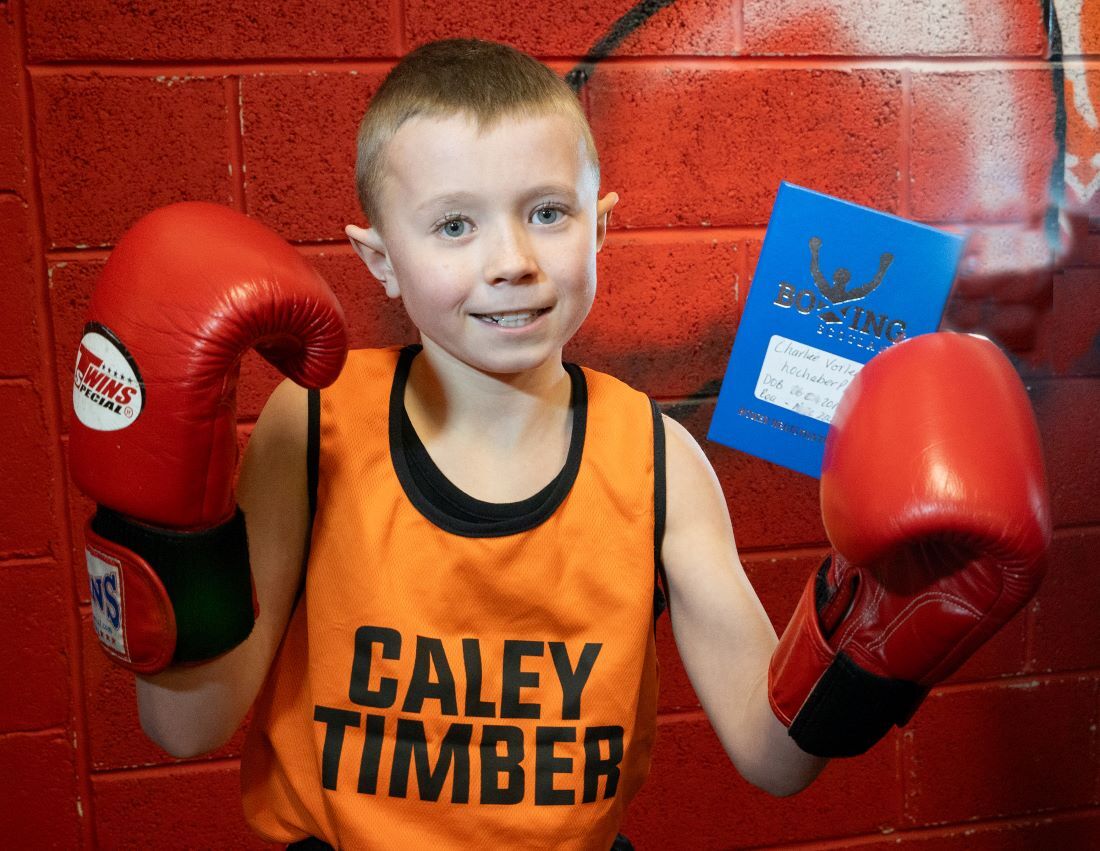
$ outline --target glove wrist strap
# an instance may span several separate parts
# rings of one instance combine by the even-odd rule
[[[833,650],[822,630],[820,612],[829,610],[832,600],[827,581],[830,559],[826,559],[807,585],[769,665],[769,698],[774,713],[789,730],[789,734],[803,751],[821,757],[845,757],[865,753],[894,726],[906,723],[926,696],[927,689],[915,683],[882,676],[862,668],[843,649]],[[840,605],[846,610],[849,601],[843,600]]]
[[[250,568],[244,514],[238,509],[230,520],[213,528],[194,532],[167,530],[139,523],[100,505],[87,527],[87,556],[96,631],[105,650],[115,661],[140,673],[155,673],[170,664],[191,664],[209,660],[237,646],[250,634],[257,612]]]

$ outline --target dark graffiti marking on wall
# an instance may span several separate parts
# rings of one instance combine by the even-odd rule
[[[931,19],[948,37],[928,51],[929,62],[910,62],[914,75],[981,75],[984,68],[952,62],[954,44],[988,44],[1025,22],[1033,33],[1046,35],[1046,88],[1034,85],[1042,67],[1035,47],[1008,63],[999,60],[968,102],[943,105],[943,124],[962,123],[957,153],[946,169],[959,214],[946,220],[966,229],[970,237],[968,251],[944,326],[988,334],[1011,351],[1029,353],[1036,345],[1053,309],[1055,276],[1065,267],[1080,264],[1089,232],[1089,217],[1100,215],[1100,120],[1082,56],[1097,52],[1100,42],[1100,0],[932,0],[917,7],[909,0],[863,5],[858,17],[845,11],[854,5],[820,0],[808,0],[798,6],[797,27],[820,26],[823,55],[890,56],[922,55],[931,37],[925,31]],[[599,63],[615,53],[623,42],[676,0],[643,0],[615,21],[566,77],[578,93],[589,84]],[[761,5],[745,6],[746,25],[754,34],[781,35],[793,25],[789,4],[779,3],[776,12]],[[713,20],[701,19],[698,27],[719,26]],[[1034,128],[1039,125],[1050,129],[1037,135]]]
[[[614,52],[618,45],[633,32],[647,22],[651,17],[662,9],[672,5],[676,0],[642,0],[612,24],[605,35],[590,48],[583,60],[567,74],[566,79],[577,93],[588,82],[597,63]]]

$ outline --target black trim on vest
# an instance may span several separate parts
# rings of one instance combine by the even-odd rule
[[[562,475],[561,471],[539,492],[521,501],[505,503],[488,503],[475,499],[454,485],[436,465],[413,426],[406,409],[402,405],[402,436],[406,459],[416,486],[428,501],[441,511],[456,519],[468,521],[480,525],[513,518],[522,518],[539,507],[552,496]]]
[[[309,516],[308,531],[311,533],[317,508],[317,496],[319,480],[320,426],[320,389],[310,389],[307,394],[307,414],[308,418],[307,437],[307,477]],[[307,537],[306,550],[307,559],[311,535]]]
[[[420,488],[409,466],[402,429],[405,390],[413,359],[422,347],[418,343],[402,348],[394,374],[389,403],[389,441],[391,462],[401,485],[412,505],[433,524],[450,533],[470,538],[501,537],[533,529],[550,517],[561,504],[573,485],[580,467],[586,432],[588,395],[584,373],[577,365],[569,363],[562,364],[571,377],[573,422],[569,450],[562,470],[552,483],[551,489],[537,507],[522,515],[493,520],[475,522],[454,517],[437,507]],[[474,499],[452,485],[451,499],[461,499],[470,512],[483,516],[492,516],[494,504]]]
[[[287,851],[335,851],[334,847],[321,840],[311,836],[293,843],[286,846]],[[628,838],[622,834],[618,834],[609,851],[634,851],[634,847]]]
[[[654,588],[654,622],[668,607],[667,579],[661,557],[661,553],[665,528],[666,508],[666,467],[665,434],[662,415],[656,402],[650,400],[653,418],[654,460],[654,560],[655,567]]]
[[[306,455],[307,489],[309,512],[302,563],[301,577],[295,603],[304,590],[311,549],[312,535],[317,506],[317,497],[319,480],[320,432],[320,390],[314,388],[307,391],[307,438]]]

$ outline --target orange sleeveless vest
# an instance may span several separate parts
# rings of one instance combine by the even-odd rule
[[[562,498],[532,529],[483,535],[443,528],[411,498],[402,453],[393,451],[410,353],[399,369],[399,349],[353,351],[338,382],[321,392],[317,501],[304,588],[258,702],[242,759],[243,801],[250,825],[269,841],[288,842],[314,835],[341,849],[556,848],[607,851],[625,810],[648,772],[654,736],[658,679],[653,623],[656,537],[655,482],[663,501],[663,443],[655,408],[647,397],[608,375],[583,369],[587,402],[574,407],[574,435]]]

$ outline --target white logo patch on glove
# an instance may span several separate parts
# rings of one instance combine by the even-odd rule
[[[86,546],[86,557],[91,593],[93,623],[96,634],[104,646],[111,649],[124,659],[129,660],[123,620],[123,594],[121,568],[119,560],[90,546]]]
[[[76,416],[86,427],[99,431],[114,431],[125,428],[134,422],[143,410],[144,388],[136,363],[122,344],[109,329],[98,323],[89,323],[79,344],[74,372],[73,395],[73,406]]]

